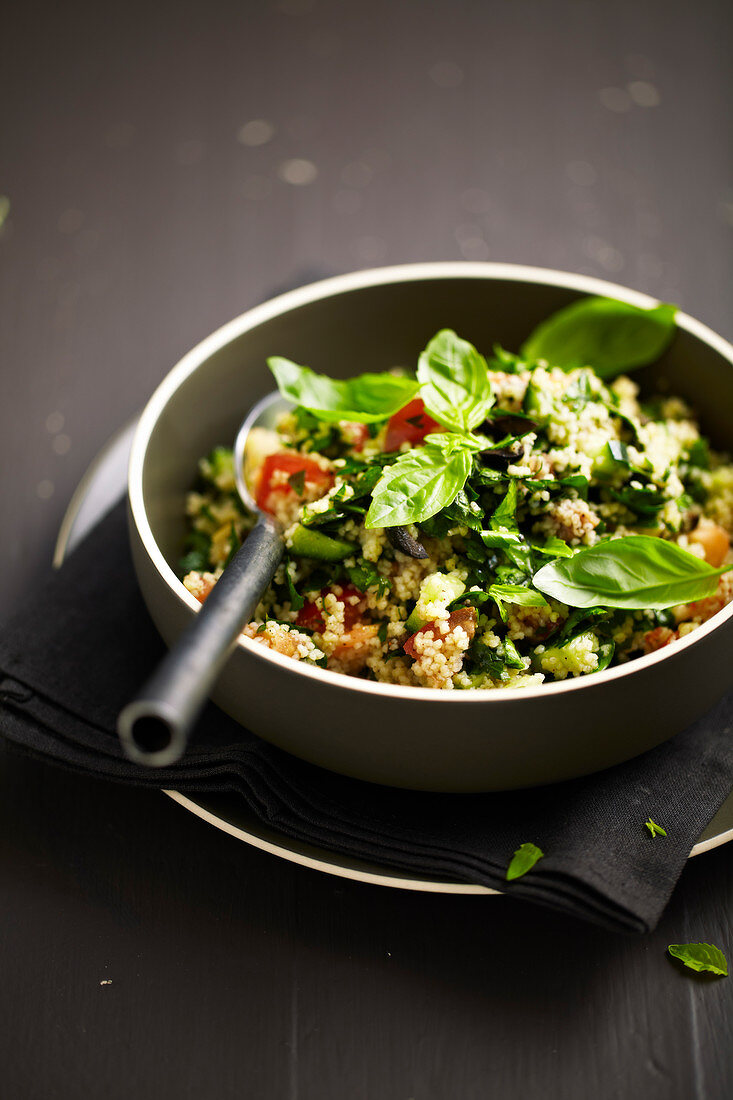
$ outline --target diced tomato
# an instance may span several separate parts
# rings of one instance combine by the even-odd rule
[[[364,595],[352,585],[341,586],[342,594],[337,598],[345,603],[344,618],[345,631],[350,631],[355,624],[361,620],[365,605]],[[297,615],[296,624],[318,632],[322,631],[325,625],[322,613],[314,601],[307,601]],[[323,588],[319,594],[323,598],[333,591],[329,588]],[[351,597],[359,597],[359,603],[351,603]]]
[[[664,647],[679,637],[678,631],[673,631],[669,628],[665,627],[658,627],[644,634],[644,652],[647,654],[654,652]]]
[[[357,674],[362,671],[373,648],[373,643],[378,636],[379,626],[375,623],[363,623],[357,622],[343,635],[338,645],[333,649],[331,657],[338,662],[338,670],[350,674]]]
[[[440,431],[441,427],[435,420],[426,413],[424,404],[421,398],[415,398],[390,418],[387,427],[385,441],[385,452],[398,450],[404,442],[415,444],[421,443],[425,436],[434,431]]]
[[[446,634],[440,634],[441,637],[445,637],[457,626],[461,625],[471,639],[474,635],[476,627],[477,617],[475,607],[458,608],[451,613],[447,622],[448,628]],[[415,639],[420,635],[429,634],[434,638],[440,635],[435,621],[426,624],[407,639],[403,646],[404,652],[414,659],[418,658],[418,653],[415,647]]]
[[[317,490],[319,495],[325,494],[333,483],[333,476],[323,469],[314,459],[295,453],[276,453],[267,456],[264,461],[260,477],[256,500],[258,506],[261,510],[271,512],[275,511],[276,497],[296,492],[288,480],[301,471],[304,475],[304,490],[312,491]]]

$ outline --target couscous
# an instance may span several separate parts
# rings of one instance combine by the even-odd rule
[[[596,353],[577,327],[588,322],[581,303],[544,323],[515,356],[498,347],[486,358],[450,330],[441,330],[419,357],[417,372],[389,371],[338,382],[282,359],[269,360],[279,387],[294,405],[273,433],[255,430],[251,450],[257,505],[282,521],[285,555],[245,634],[259,644],[339,673],[395,684],[447,690],[488,690],[525,687],[580,676],[653,652],[692,632],[733,598],[733,464],[710,447],[686,401],[671,395],[644,397],[626,371],[656,357],[674,331],[673,313],[637,310],[638,331],[624,344],[601,329]],[[185,586],[202,602],[254,522],[236,493],[231,449],[219,447],[200,462],[200,486],[188,496],[189,535],[180,567]],[[585,309],[620,310],[619,332],[633,307],[590,298]]]

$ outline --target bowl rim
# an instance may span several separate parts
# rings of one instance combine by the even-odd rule
[[[201,364],[239,336],[291,310],[318,301],[369,287],[428,280],[463,279],[516,282],[560,287],[586,294],[613,297],[646,309],[658,304],[658,300],[647,294],[591,276],[526,265],[496,262],[433,261],[361,270],[321,280],[276,296],[242,313],[207,336],[182,357],[157,386],[141,414],[133,440],[128,470],[128,499],[130,514],[143,548],[161,579],[179,602],[195,613],[201,606],[167,562],[156,541],[146,513],[143,489],[143,474],[149,441],[161,414],[173,394]],[[530,687],[470,692],[395,685],[366,680],[292,660],[241,635],[234,648],[244,648],[249,655],[274,664],[286,672],[346,690],[406,700],[481,703],[485,704],[544,698],[599,686],[649,668],[695,645],[733,617],[733,602],[687,636],[658,651],[592,675]],[[696,319],[678,310],[675,324],[717,351],[733,367],[733,345]]]

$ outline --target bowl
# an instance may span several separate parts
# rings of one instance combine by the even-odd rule
[[[555,782],[592,773],[631,758],[667,740],[705,712],[732,684],[733,604],[690,635],[663,650],[594,675],[532,688],[483,692],[446,692],[369,682],[293,661],[243,637],[237,642],[212,696],[221,708],[260,737],[309,762],[363,780],[405,788],[450,792],[505,790]],[[451,327],[484,351],[496,341],[515,351],[537,322],[583,295],[609,295],[646,308],[655,303],[648,296],[589,277],[506,264],[431,263],[372,270],[333,278],[284,294],[243,314],[200,343],[173,368],[152,396],[141,417],[133,445],[129,473],[129,506],[132,553],[142,594],[159,632],[170,645],[200,607],[174,571],[184,535],[184,498],[195,480],[198,459],[216,444],[232,444],[239,423],[252,404],[274,388],[266,357],[277,353],[336,377],[415,362],[419,351],[440,327]],[[665,387],[691,401],[715,447],[732,449],[730,411],[733,407],[733,347],[700,323],[680,313],[676,337],[659,362],[635,374],[643,389]]]

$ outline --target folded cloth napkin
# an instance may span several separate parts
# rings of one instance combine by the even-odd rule
[[[74,770],[127,783],[196,792],[236,792],[259,819],[283,833],[313,845],[422,875],[482,884],[619,930],[644,931],[655,926],[694,843],[733,786],[733,693],[701,721],[665,745],[629,763],[588,778],[532,791],[479,795],[449,795],[399,791],[344,778],[305,763],[265,743],[209,704],[188,753],[180,763],[160,770],[134,765],[122,756],[115,733],[116,716],[164,652],[139,595],[130,560],[124,512],[121,504],[99,525],[0,637],[0,731],[10,742]],[[538,845],[546,854],[528,874],[508,884],[504,875],[513,851],[526,841]],[[667,837],[652,837],[644,824],[649,816],[667,830]]]

